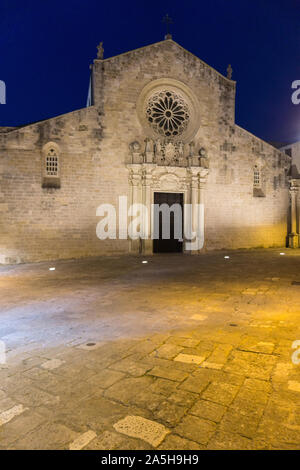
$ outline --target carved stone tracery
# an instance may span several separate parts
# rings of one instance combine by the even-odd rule
[[[166,137],[172,137],[180,135],[185,131],[189,122],[190,116],[188,105],[182,97],[170,90],[162,90],[151,96],[148,102],[146,113],[147,113],[147,119],[150,126],[159,134]]]

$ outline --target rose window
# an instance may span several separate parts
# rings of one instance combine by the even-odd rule
[[[171,137],[180,135],[187,127],[189,120],[189,110],[187,105],[183,99],[172,91],[162,91],[153,95],[148,102],[147,111],[147,118],[150,125],[156,132],[166,137]]]

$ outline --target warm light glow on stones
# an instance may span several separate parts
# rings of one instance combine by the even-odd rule
[[[285,255],[285,253],[283,252],[281,252],[280,255]]]

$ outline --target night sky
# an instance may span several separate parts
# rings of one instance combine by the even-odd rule
[[[291,100],[291,85],[294,80],[300,80],[300,0],[171,0],[133,1],[109,0],[0,0],[0,80],[6,81],[7,93],[7,105],[0,105],[0,126],[12,126],[26,124],[85,107],[89,80],[89,65],[96,56],[98,43],[103,39],[106,58],[162,40],[165,34],[165,26],[161,21],[166,12],[175,20],[171,30],[174,40],[225,75],[228,63],[232,63],[233,79],[237,81],[236,123],[267,141],[293,142],[300,139],[300,105],[294,105]]]

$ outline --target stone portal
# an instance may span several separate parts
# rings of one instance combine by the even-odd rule
[[[154,232],[158,237],[153,239],[153,253],[181,253],[183,250],[183,193],[154,192]],[[171,209],[164,214],[164,206]]]

